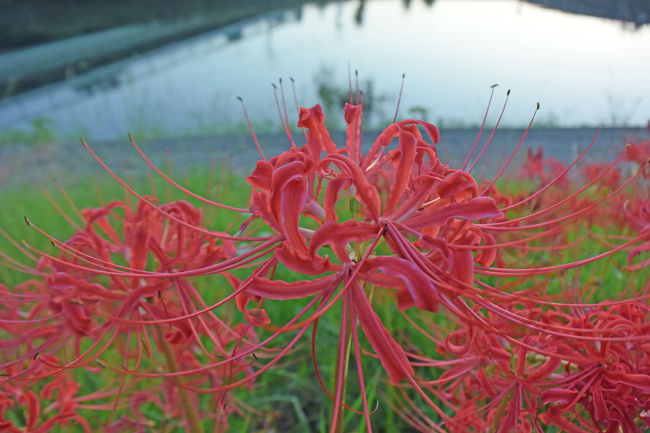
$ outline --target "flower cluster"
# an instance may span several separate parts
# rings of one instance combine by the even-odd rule
[[[582,165],[583,182],[579,188],[569,174],[588,149],[569,165],[530,151],[521,174],[536,184],[530,191],[502,178],[528,131],[495,177],[478,181],[472,174],[490,140],[468,168],[474,148],[463,168],[450,167],[438,158],[439,130],[432,124],[417,120],[394,121],[364,150],[362,127],[363,103],[345,105],[346,143],[339,147],[329,135],[321,106],[300,109],[298,125],[304,132],[305,144],[296,146],[287,118],[281,118],[291,147],[267,160],[258,143],[260,159],[246,180],[251,188],[248,208],[237,208],[201,197],[174,182],[133,145],[160,175],[194,199],[231,217],[239,231],[210,229],[200,208],[184,200],[160,204],[156,197],[141,195],[109,169],[84,141],[91,154],[138,200],[135,208],[119,201],[81,212],[82,226],[64,243],[26,219],[59,249],[52,255],[27,245],[16,247],[38,263],[31,268],[2,253],[7,265],[35,275],[25,283],[0,289],[1,366],[5,377],[0,380],[0,426],[9,431],[44,432],[56,424],[76,423],[90,432],[90,423],[77,410],[109,411],[108,431],[149,431],[151,406],[172,425],[200,433],[209,423],[217,432],[227,429],[229,417],[258,415],[234,389],[253,390],[261,374],[286,362],[311,329],[312,369],[324,393],[332,399],[331,432],[344,431],[347,411],[361,414],[366,431],[373,431],[372,385],[389,403],[375,410],[396,412],[417,431],[481,432],[542,431],[549,425],[568,432],[609,431],[638,432],[650,427],[649,212],[647,148],[637,144],[626,147],[612,164]],[[325,319],[339,331],[330,385],[319,368],[318,324]],[[81,371],[111,377],[106,389],[90,389],[80,383]],[[637,163],[636,171],[627,176],[615,166],[624,157]],[[292,304],[292,316],[276,306]],[[369,386],[367,371],[380,377]],[[56,400],[41,412],[42,401]]]

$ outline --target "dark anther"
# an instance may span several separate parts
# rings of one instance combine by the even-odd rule
[[[39,352],[36,352],[33,356],[33,360],[36,360],[39,354]]]
[[[537,105],[537,109],[540,109],[540,104],[538,101]]]
[[[161,299],[162,299],[162,296],[160,288],[157,292],[158,298]]]
[[[29,219],[28,220],[27,216],[24,216],[24,220],[27,226],[31,226]]]
[[[494,84],[489,87],[492,88],[492,89],[498,86],[498,84]]]
[[[227,403],[224,403],[223,408],[223,410],[227,410],[226,409],[228,405]]]
[[[254,352],[252,353],[253,359],[254,357],[257,361],[258,359],[258,358]]]
[[[388,226],[386,222],[384,225],[383,233],[382,231],[382,236],[385,236],[387,232],[388,228]]]
[[[509,96],[509,95],[511,91],[512,90],[508,89],[506,95]]]
[[[419,209],[418,207],[418,211],[420,211],[424,210],[424,207],[420,207]]]
[[[243,101],[242,97],[238,96],[236,97],[240,102],[244,102]]]

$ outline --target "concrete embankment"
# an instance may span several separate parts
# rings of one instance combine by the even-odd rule
[[[46,185],[54,179],[68,186],[78,184],[93,176],[112,181],[78,142],[66,142],[37,146],[20,145],[0,147],[0,188],[19,188],[26,183]],[[154,141],[139,143],[143,150],[154,162],[162,167],[170,160],[177,175],[190,170],[211,170],[211,159],[218,165],[225,162],[237,172],[248,173],[254,168],[258,155],[251,137],[242,135],[205,138]],[[578,128],[574,129],[532,129],[526,137],[516,158],[525,158],[527,150],[542,147],[545,155],[569,162],[588,146],[598,131],[594,128]],[[105,162],[123,176],[132,177],[146,172],[147,166],[125,137],[123,141],[108,143],[89,143]],[[623,149],[624,144],[634,139],[647,138],[647,131],[642,128],[625,129],[619,128],[608,128],[602,130],[588,155],[589,160],[611,161]],[[474,171],[480,177],[493,173],[512,153],[523,134],[522,129],[500,129],[495,135],[484,156]],[[438,150],[440,159],[445,163],[460,167],[476,139],[477,130],[442,130]],[[283,135],[267,135],[259,138],[266,156],[273,156],[289,148],[287,137]],[[363,141],[366,151],[377,136],[379,132],[365,132]],[[333,139],[342,146],[345,139],[342,133],[333,133]],[[491,131],[484,131],[479,144],[479,149],[488,137]],[[303,136],[296,133],[294,136],[298,144],[305,142]],[[515,171],[519,163],[513,163]]]
[[[237,3],[226,8],[216,8],[173,20],[159,20],[121,25],[108,29],[18,49],[11,49],[0,52],[0,99],[50,83],[63,80],[88,71],[95,67],[112,62],[208,31],[232,25],[235,33],[243,21],[275,10],[280,11],[287,8],[300,6],[307,0],[282,0],[271,2]]]

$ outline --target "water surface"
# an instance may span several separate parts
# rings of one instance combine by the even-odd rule
[[[145,138],[206,135],[243,130],[244,124],[237,96],[244,97],[250,116],[261,131],[276,131],[279,125],[270,83],[281,77],[294,79],[300,105],[325,104],[333,126],[343,125],[341,114],[335,110],[347,93],[348,66],[359,71],[359,84],[372,104],[368,127],[377,127],[392,119],[402,74],[406,74],[400,117],[420,116],[446,127],[472,126],[480,122],[493,83],[499,83],[493,107],[501,106],[507,89],[513,89],[502,124],[513,126],[527,125],[538,101],[543,105],[536,119],[538,125],[557,126],[606,125],[643,126],[650,117],[650,26],[630,28],[618,21],[566,13],[516,1],[438,0],[434,2],[412,1],[407,8],[402,1],[374,1],[309,4],[297,9],[268,14],[97,69],[90,73],[0,102],[0,129],[28,128],[38,119],[48,118],[50,127],[63,137],[83,135],[94,140],[122,139],[128,131]],[[291,122],[295,123],[295,110],[289,90]]]

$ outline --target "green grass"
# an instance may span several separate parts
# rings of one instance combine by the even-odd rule
[[[252,394],[239,389],[234,393],[258,410],[267,411],[267,416],[248,419],[231,416],[231,432],[264,431],[265,426],[287,432],[317,431],[323,429],[329,418],[329,399],[318,388],[311,362],[309,345],[303,341],[287,360],[292,367],[283,369],[272,369],[256,381]],[[67,240],[76,231],[53,206],[40,186],[26,185],[18,189],[0,189],[0,203],[4,203],[5,209],[0,218],[0,226],[18,242],[24,241],[35,248],[50,254],[58,252],[47,239],[25,224],[24,216],[59,240]],[[221,179],[210,179],[209,173],[192,170],[185,174],[175,175],[191,190],[205,195],[211,189],[225,203],[245,206],[250,189],[241,179],[231,176],[227,170],[222,170]],[[65,190],[72,202],[81,208],[94,208],[115,200],[136,201],[108,176],[100,180],[90,180],[81,185],[68,186]],[[326,379],[333,376],[334,354],[329,348],[334,347],[338,337],[336,312],[328,321],[322,321],[318,331],[319,346],[329,349],[318,353],[321,372],[329,387],[333,385]],[[162,181],[151,176],[129,181],[133,188],[142,193],[156,192],[168,201],[185,199],[200,207],[200,202],[185,196]],[[268,302],[266,306],[272,318],[285,318],[294,316],[300,309],[299,303]],[[26,280],[29,276],[0,266],[0,282],[12,286]],[[90,375],[81,368],[73,374],[84,383],[82,392],[92,392],[99,388],[97,376]],[[74,212],[63,195],[56,186],[50,185],[47,189],[55,202],[74,220]],[[0,249],[27,265],[34,265],[29,259],[21,255],[4,237],[0,242]],[[200,289],[213,287],[216,281],[224,281],[219,275],[194,278],[193,283]],[[212,229],[225,229],[230,223],[224,212],[217,212],[208,227]],[[146,414],[159,423],[157,429],[166,425],[165,414],[149,404]],[[107,412],[81,412],[101,425],[108,417]],[[373,388],[381,379],[377,369],[367,371],[368,386]],[[348,426],[356,426],[359,422],[357,416],[348,415]],[[285,269],[277,275],[290,280],[294,277]],[[206,218],[213,213],[206,208],[204,214]],[[206,291],[206,302],[210,302],[210,291]],[[67,427],[56,431],[76,431]],[[110,351],[101,357],[111,359]],[[278,345],[289,340],[284,336]],[[219,184],[228,186],[223,189],[218,188]],[[136,389],[141,389],[146,384],[140,384]],[[380,415],[375,415],[375,420],[380,421]],[[388,429],[384,431],[406,431]],[[216,291],[211,296],[217,297]]]
[[[284,368],[272,369],[255,382],[251,392],[244,389],[234,391],[234,395],[266,415],[247,418],[231,416],[230,432],[257,432],[281,431],[285,432],[328,431],[331,402],[319,388],[310,358],[309,332],[287,360],[289,364]],[[55,209],[38,185],[26,185],[18,189],[0,189],[0,199],[3,209],[0,219],[0,226],[14,238],[49,253],[57,252],[44,237],[25,224],[24,216],[60,240],[66,240],[75,230]],[[598,285],[592,299],[596,301],[616,297],[626,277],[617,268],[625,263],[623,254],[614,258],[591,264],[577,271],[569,271],[566,278],[540,278],[534,281],[541,282],[549,293],[560,293],[567,281],[573,281],[574,272],[580,272],[576,279],[580,284]],[[211,174],[199,169],[175,175],[191,190],[229,204],[245,206],[250,187],[240,178],[223,169]],[[389,433],[413,431],[388,407],[385,396],[395,392],[384,386],[387,377],[378,362],[366,356],[364,363],[364,372],[371,408],[379,401],[379,408],[372,418],[376,430]],[[81,207],[96,207],[113,200],[136,201],[108,176],[102,179],[88,181],[65,188],[72,202]],[[341,306],[337,306],[319,322],[316,353],[320,369],[327,386],[332,390]],[[394,304],[378,291],[373,305],[392,335],[406,337],[416,346],[424,347],[432,345],[423,335],[414,331],[397,311]],[[570,251],[532,253],[537,264],[561,263],[589,256],[604,247],[591,238]],[[138,192],[158,194],[166,201],[185,199],[198,206],[202,204],[173,189],[158,177],[145,177],[130,182]],[[264,305],[272,319],[282,323],[297,313],[303,304],[299,302],[269,302]],[[206,302],[215,301],[221,293],[212,289],[217,286],[223,287],[223,277],[207,276],[194,279],[193,283],[206,295]],[[143,410],[156,425],[156,432],[169,425],[171,432],[181,432],[181,427],[174,428],[166,414],[152,405],[144,405]],[[453,325],[444,314],[409,311],[408,315],[420,323],[435,322],[438,327],[452,329]],[[82,392],[91,392],[101,387],[106,379],[77,368],[74,374],[83,384]],[[356,369],[352,366],[349,378],[347,403],[360,409],[361,401],[356,380]],[[66,214],[74,218],[73,210],[63,194],[52,184],[47,189]],[[0,281],[10,286],[26,279],[25,275],[0,267]],[[348,411],[346,415],[346,432],[364,431],[363,418]],[[230,224],[228,212],[217,212],[208,228],[223,230]],[[0,249],[25,263],[30,264],[6,239],[0,239]],[[107,421],[107,412],[82,411],[84,416],[101,426]],[[580,225],[571,236],[579,236],[590,231],[606,231],[602,228]],[[276,277],[288,280],[297,278],[281,266]],[[207,411],[214,407],[209,398],[202,398],[201,409]],[[291,337],[283,335],[275,347],[280,347]],[[52,430],[56,432],[82,431],[66,427]],[[637,273],[639,283],[647,280],[647,274]],[[108,359],[118,354],[115,349],[102,356]],[[145,389],[147,384],[143,382],[133,386],[137,389]],[[369,351],[368,343],[362,337],[362,346]],[[210,421],[204,420],[204,428],[211,428]],[[496,282],[496,278],[485,278],[488,283]],[[241,314],[232,308],[227,314]],[[213,213],[205,207],[206,218]],[[13,415],[19,419],[23,415],[17,412]],[[431,378],[440,373],[433,370]],[[532,285],[534,280],[524,283]]]

